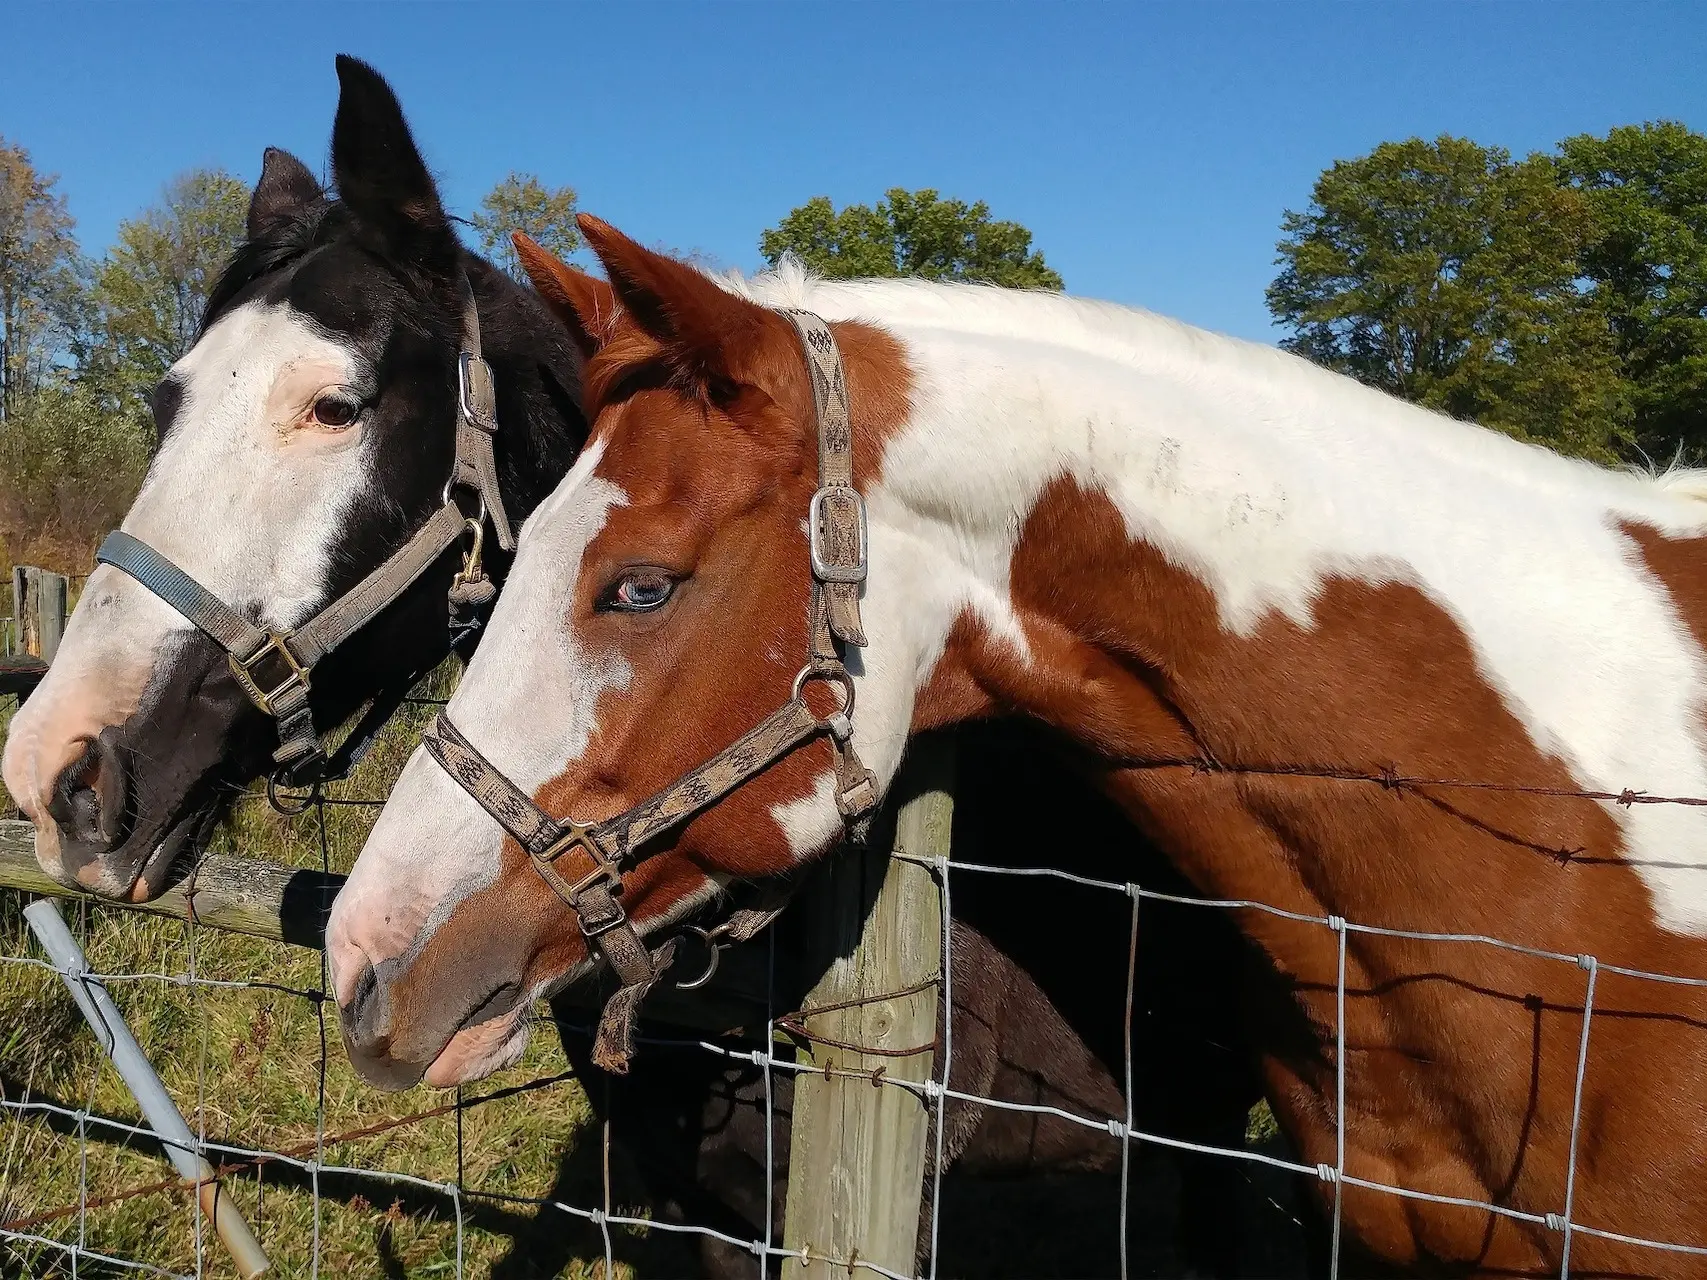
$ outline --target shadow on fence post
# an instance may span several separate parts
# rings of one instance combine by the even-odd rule
[[[923,1082],[932,1074],[941,972],[943,922],[939,891],[928,868],[890,858],[891,848],[922,858],[947,855],[952,814],[953,744],[946,737],[916,741],[893,787],[895,821],[880,823],[868,848],[836,857],[797,904],[827,970],[805,1002],[802,1020],[813,1037],[810,1062],[820,1071],[798,1074],[794,1094],[785,1247],[807,1251],[811,1261],[785,1260],[784,1280],[840,1280],[850,1274],[849,1259],[869,1262],[902,1274],[913,1274],[932,1104],[912,1090],[875,1084],[877,1071],[890,1078]],[[862,1054],[829,1042],[886,1050],[885,1054]]]

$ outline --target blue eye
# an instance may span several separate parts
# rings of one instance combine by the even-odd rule
[[[601,602],[608,609],[629,612],[644,612],[654,610],[668,601],[677,585],[676,580],[659,570],[645,569],[628,572],[618,579],[607,589]]]

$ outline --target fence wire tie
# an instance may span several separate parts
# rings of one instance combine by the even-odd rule
[[[1338,1181],[1338,1172],[1332,1164],[1321,1163],[1316,1166],[1316,1174],[1321,1181],[1332,1183]]]

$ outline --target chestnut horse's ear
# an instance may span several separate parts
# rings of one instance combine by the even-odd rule
[[[736,296],[690,266],[646,249],[595,217],[581,213],[576,222],[604,265],[619,303],[641,328],[663,344],[670,359],[684,372],[702,382],[740,383],[745,373],[762,365],[756,358],[767,341],[787,340],[788,324],[769,309]]]
[[[535,289],[553,313],[562,321],[584,357],[589,358],[613,335],[619,304],[609,284],[565,264],[522,232],[514,232],[511,237],[517,255]]]

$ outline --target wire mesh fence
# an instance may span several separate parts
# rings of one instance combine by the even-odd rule
[[[1469,1210],[1555,1239],[1560,1275],[1585,1237],[1639,1247],[1676,1259],[1707,1255],[1707,1238],[1654,1239],[1578,1213],[1576,1175],[1600,984],[1605,976],[1675,988],[1707,987],[1701,975],[1650,971],[1483,934],[1422,930],[1292,910],[1261,901],[1200,898],[1050,867],[995,865],[896,849],[892,856],[932,874],[944,923],[955,921],[955,892],[971,878],[1006,876],[1070,887],[1125,905],[1127,961],[1122,1020],[1121,1109],[1115,1113],[969,1089],[958,1084],[954,1017],[942,1018],[929,1077],[912,1081],[884,1067],[886,1049],[839,1043],[814,1027],[831,1008],[780,1008],[772,987],[764,1017],[732,1036],[657,1033],[641,1037],[642,1053],[700,1057],[754,1073],[762,1125],[762,1197],[743,1228],[688,1207],[664,1214],[624,1182],[610,1110],[588,1096],[555,1038],[538,1035],[520,1067],[444,1100],[374,1094],[353,1077],[333,1041],[323,954],[230,936],[197,924],[144,921],[109,907],[80,907],[77,924],[98,971],[151,1051],[196,1133],[196,1145],[249,1217],[280,1274],[567,1275],[674,1275],[701,1265],[703,1243],[718,1243],[760,1277],[790,1266],[922,1280],[961,1273],[944,1249],[950,1106],[958,1104],[1075,1127],[1111,1145],[1119,1194],[1104,1226],[1109,1271],[1123,1277],[1153,1270],[1135,1225],[1154,1189],[1137,1187],[1137,1161],[1171,1151],[1268,1171],[1313,1188],[1327,1246],[1301,1264],[1337,1278],[1345,1267],[1347,1191]],[[1348,942],[1397,939],[1445,952],[1502,953],[1581,974],[1565,1184],[1557,1205],[1517,1204],[1373,1178],[1347,1168],[1347,1000],[1373,997],[1348,983]],[[162,1173],[159,1136],[140,1122],[59,994],[59,976],[32,951],[11,894],[0,895],[0,1115],[0,1248],[19,1275],[230,1275],[190,1187]],[[1275,1145],[1198,1143],[1139,1125],[1134,1088],[1133,996],[1145,906],[1162,904],[1319,930],[1335,961],[1325,1042],[1334,1158],[1311,1162]],[[909,1093],[932,1115],[917,1269],[899,1269],[857,1256],[826,1257],[785,1238],[775,1195],[786,1136],[777,1101],[784,1082],[810,1073]],[[262,844],[269,856],[332,873],[348,868],[384,789],[441,697],[426,696],[407,706],[373,758],[349,783],[312,798],[295,817],[267,813],[259,793],[240,797],[228,840]],[[1250,771],[1359,788],[1506,791],[1617,806],[1707,804],[1699,797],[1535,787],[1487,781],[1295,767]],[[945,926],[936,981],[944,1009],[955,1008],[955,947]],[[568,1038],[590,1034],[561,1011],[533,1016]],[[846,1048],[868,1065],[855,1070],[820,1060],[824,1046]],[[1224,767],[1192,759],[1143,766],[1211,773]],[[767,951],[774,974],[774,937],[748,944]]]

